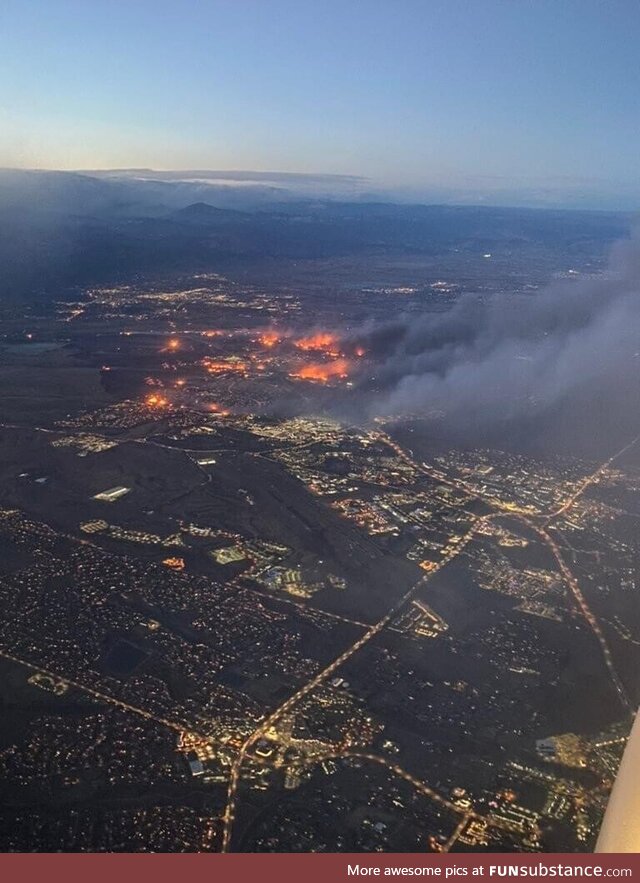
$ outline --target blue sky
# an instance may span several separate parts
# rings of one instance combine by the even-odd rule
[[[372,178],[372,185],[419,193],[436,187],[503,191],[513,187],[617,194],[640,187],[640,4],[635,0],[305,0],[153,0],[0,0],[0,164],[57,168],[98,168],[121,167],[254,169],[357,174]]]

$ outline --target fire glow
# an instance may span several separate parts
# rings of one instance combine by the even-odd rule
[[[281,342],[281,337],[273,331],[268,331],[261,334],[259,338],[259,343],[263,346],[270,349],[274,347]]]
[[[205,358],[202,362],[203,367],[211,374],[216,375],[218,374],[233,373],[241,374],[246,376],[247,372],[247,365],[245,362],[232,360],[227,361]]]
[[[230,412],[219,404],[215,402],[211,402],[207,406],[208,411],[222,417],[229,416]]]
[[[330,362],[316,362],[307,364],[289,375],[293,378],[320,383],[327,383],[333,380],[341,380],[347,378],[349,374],[349,363],[346,359],[340,358]]]
[[[294,342],[297,349],[304,351],[313,351],[324,352],[331,355],[338,355],[335,351],[338,340],[337,336],[328,332],[319,332],[311,336],[301,338]]]
[[[169,405],[168,399],[163,396],[155,394],[149,394],[145,399],[145,403],[148,407],[155,408],[160,408],[165,407]]]

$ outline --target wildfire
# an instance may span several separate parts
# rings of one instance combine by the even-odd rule
[[[170,557],[163,560],[162,564],[173,570],[180,571],[184,570],[185,565],[184,559],[180,557]]]
[[[327,383],[335,379],[345,379],[348,375],[350,366],[347,360],[339,358],[334,361],[325,363],[311,363],[303,366],[295,372],[290,374],[291,377],[298,379],[321,383]]]
[[[311,336],[298,339],[295,343],[296,348],[305,351],[322,351],[331,354],[337,343],[337,337],[333,334],[326,332],[319,332]]]
[[[229,416],[230,412],[227,410],[222,408],[221,405],[215,402],[207,404],[207,410],[212,413],[214,413],[220,416]]]
[[[145,397],[145,403],[148,407],[155,408],[159,408],[166,407],[169,403],[168,399],[160,395],[155,394],[151,394]]]
[[[268,331],[261,334],[259,338],[259,341],[261,345],[267,348],[272,348],[282,341],[279,335],[272,331]]]
[[[222,374],[231,372],[246,375],[247,371],[247,364],[240,360],[231,359],[227,360],[218,360],[206,358],[202,361],[203,367],[211,374]]]

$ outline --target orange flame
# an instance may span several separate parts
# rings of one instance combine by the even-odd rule
[[[315,382],[326,383],[333,379],[343,379],[348,377],[349,369],[349,362],[345,359],[338,359],[334,361],[326,363],[310,363],[302,367],[297,371],[289,375],[293,378]]]
[[[145,399],[145,403],[148,407],[155,408],[161,408],[166,406],[170,403],[165,397],[155,394],[149,394]]]
[[[298,339],[295,343],[296,348],[305,351],[320,351],[329,352],[334,348],[338,338],[333,334],[326,332],[319,332],[311,336]]]
[[[230,412],[228,410],[224,409],[216,402],[212,402],[207,405],[207,408],[209,412],[217,414],[220,416],[229,416]]]
[[[203,367],[211,374],[222,374],[231,372],[242,374],[247,374],[247,364],[244,362],[231,360],[227,361],[223,360],[216,360],[208,358],[203,358],[202,363]]]
[[[272,348],[282,341],[279,335],[272,331],[268,331],[261,334],[259,338],[259,342],[266,348]]]

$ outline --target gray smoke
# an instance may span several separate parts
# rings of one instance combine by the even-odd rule
[[[598,278],[565,280],[534,294],[499,296],[484,304],[478,297],[464,297],[447,313],[420,317],[406,316],[357,337],[376,365],[374,382],[362,382],[363,393],[368,384],[367,401],[370,416],[418,414],[440,409],[457,421],[471,421],[475,424],[517,418],[524,413],[556,407],[573,396],[588,396],[590,391],[623,403],[630,392],[637,392],[640,361],[640,236],[635,236],[614,246],[607,272]]]

